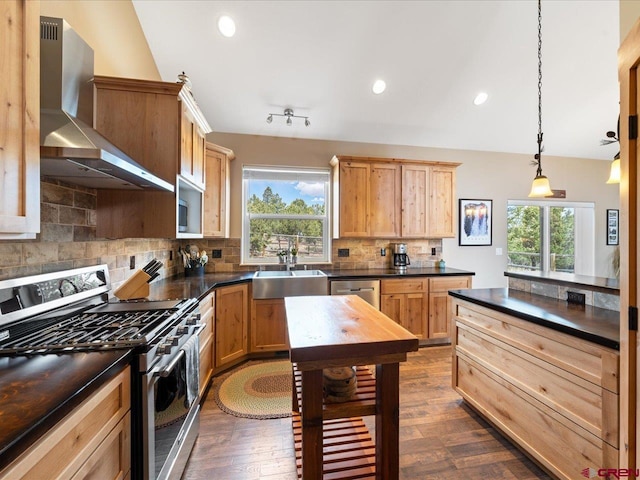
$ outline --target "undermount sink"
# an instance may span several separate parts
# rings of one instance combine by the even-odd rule
[[[254,274],[252,281],[253,299],[262,299],[281,298],[293,296],[320,295],[328,295],[328,282],[327,275],[320,270],[295,270],[293,271],[259,271]]]

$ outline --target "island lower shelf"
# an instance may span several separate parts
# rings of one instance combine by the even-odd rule
[[[375,379],[368,366],[356,366],[356,392],[348,401],[332,403],[325,400],[322,407],[323,425],[323,479],[363,478],[375,479],[376,465],[375,444],[361,416],[376,415],[376,388]],[[293,367],[294,394],[292,426],[293,428],[298,478],[302,478],[302,435],[303,431],[301,418],[302,406],[302,375],[294,362]]]
[[[457,298],[452,298],[452,317],[453,386],[466,402],[557,477],[565,479],[578,478],[584,469],[618,468],[619,370],[619,353],[613,349]]]

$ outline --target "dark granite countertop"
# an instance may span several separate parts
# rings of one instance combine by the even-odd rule
[[[565,301],[505,288],[489,288],[484,289],[450,290],[449,295],[464,300],[562,332],[611,348],[619,350],[619,312],[589,306],[570,304]]]
[[[101,386],[120,372],[131,360],[131,350],[111,350],[102,352],[5,357],[0,357],[0,417],[2,424],[0,431],[0,471],[4,468],[26,449]]]
[[[185,298],[195,298],[202,299],[214,288],[249,282],[253,279],[254,271],[247,271],[243,272],[217,273],[206,273],[202,276],[196,277],[187,277],[179,275],[152,282],[150,288],[149,300],[155,300]],[[337,279],[370,278],[394,278],[424,276],[474,276],[474,272],[449,268],[441,269],[437,268],[408,268],[405,273],[400,273],[393,269],[364,269],[342,270],[324,269],[320,265],[319,269],[326,273],[329,280]]]

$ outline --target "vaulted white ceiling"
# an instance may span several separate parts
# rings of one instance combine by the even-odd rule
[[[537,150],[537,2],[533,0],[403,1],[249,1],[132,0],[163,80],[174,81],[182,70],[191,78],[195,98],[215,131],[223,132],[532,154]],[[619,45],[619,3],[613,0],[542,0],[543,68],[543,124],[545,155],[611,159],[618,150],[618,145],[599,146],[607,130],[615,130],[619,106],[616,51]],[[296,115],[309,116],[309,128],[298,118],[289,126],[278,116],[269,125],[266,120],[268,113],[281,113],[291,107]],[[216,27],[219,16],[230,15],[237,24],[235,37],[223,37]],[[387,90],[379,96],[371,93],[371,85],[377,77],[386,80]],[[490,94],[486,104],[474,107],[473,98],[480,90]]]

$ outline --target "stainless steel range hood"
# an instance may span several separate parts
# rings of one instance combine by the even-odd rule
[[[41,17],[41,61],[40,82],[41,108],[40,115],[41,175],[58,179],[70,183],[98,189],[142,189],[174,191],[173,185],[148,171],[91,127],[93,120],[93,90],[94,60],[93,51],[62,18]]]

